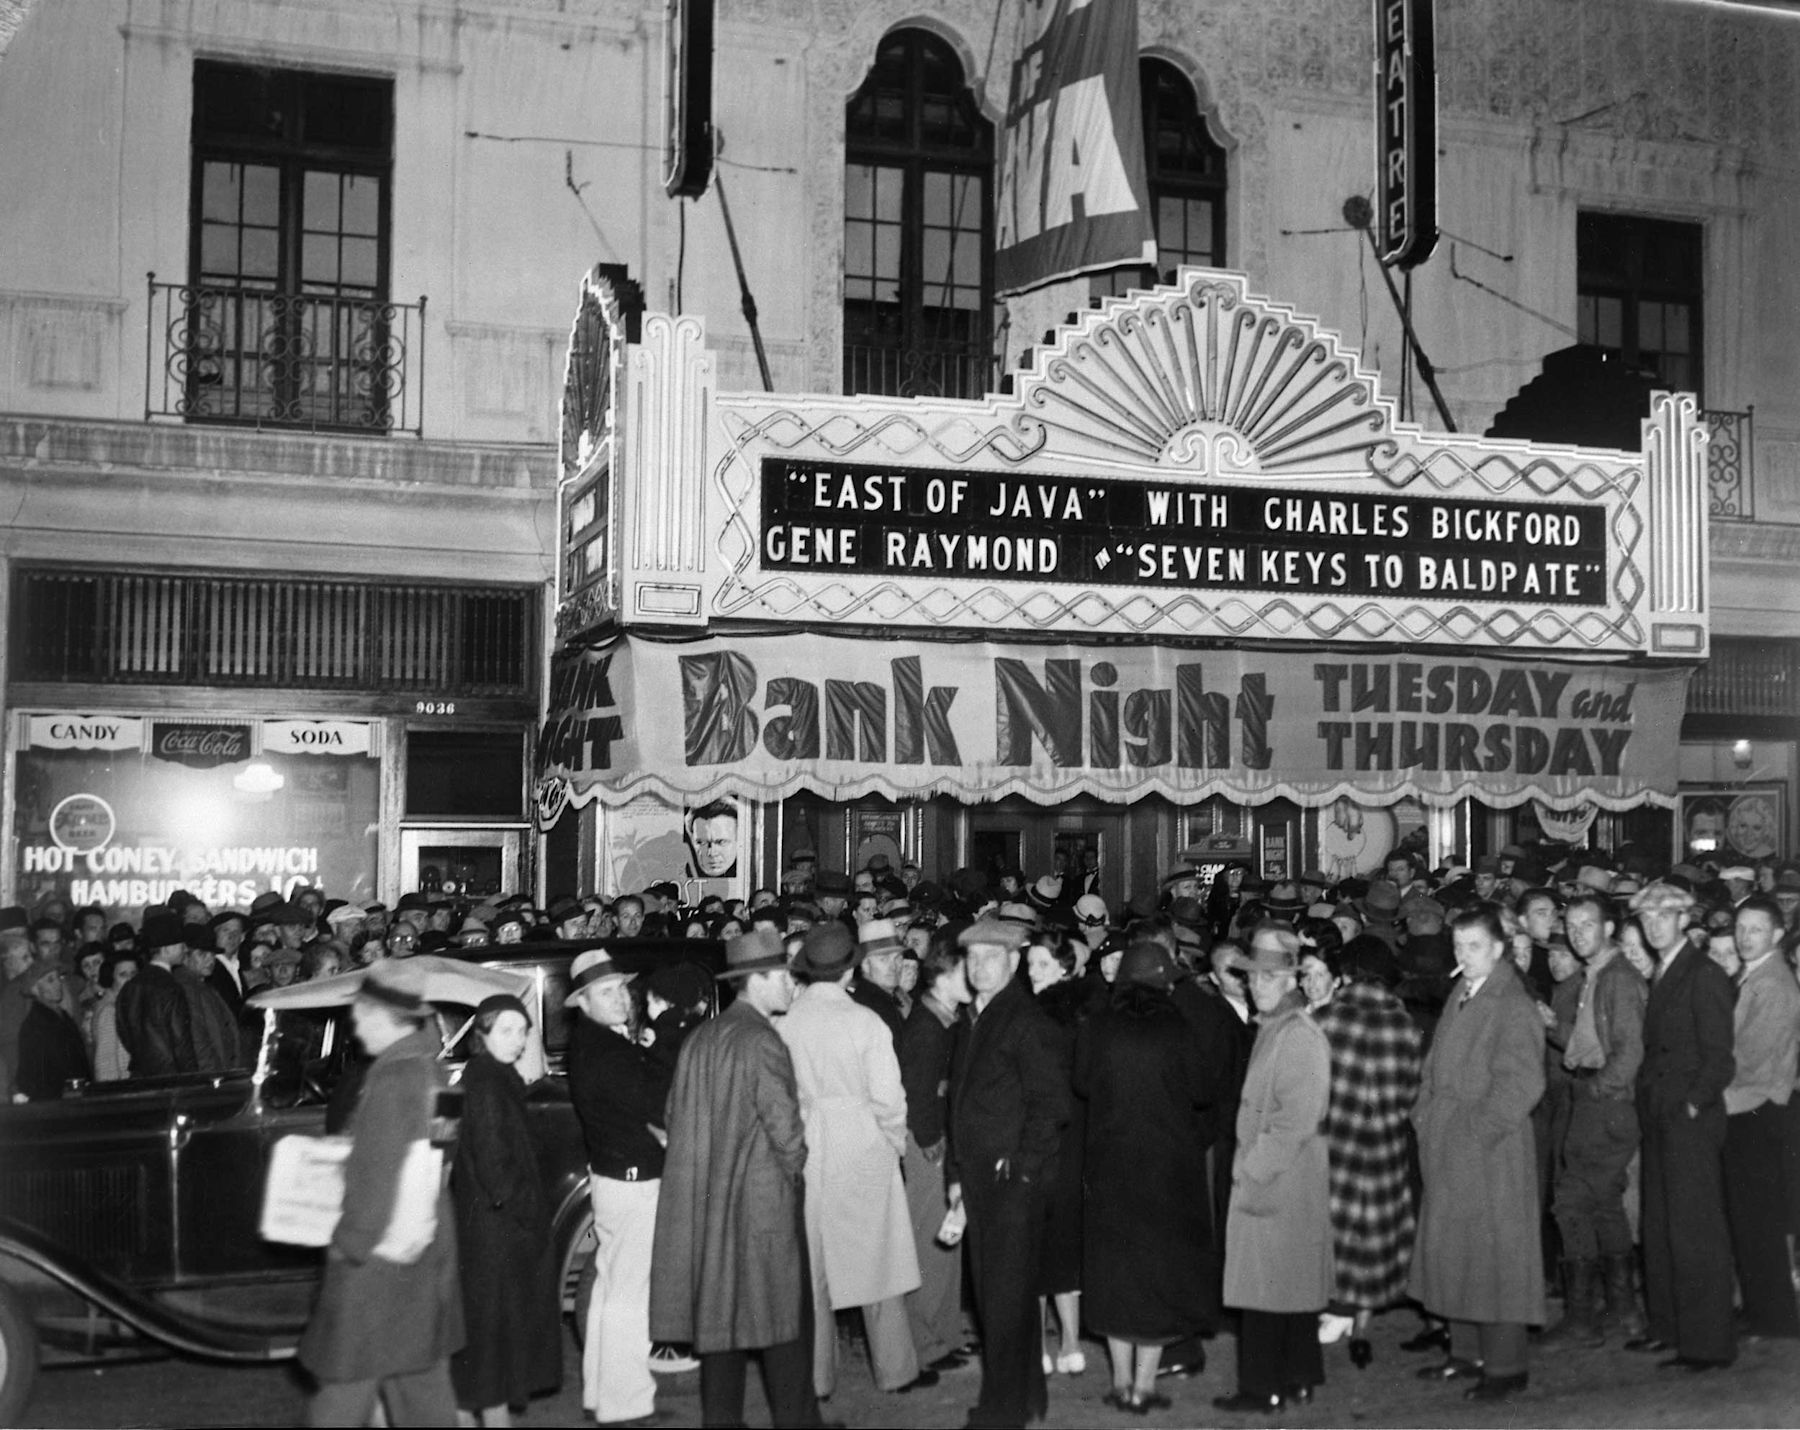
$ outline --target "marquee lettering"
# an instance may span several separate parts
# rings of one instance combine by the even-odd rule
[[[1145,586],[1604,606],[1608,560],[1605,508],[1598,504],[1480,501],[1435,497],[1326,495],[1223,485],[1188,486],[1061,474],[1041,477],[764,458],[761,565],[776,570]]]

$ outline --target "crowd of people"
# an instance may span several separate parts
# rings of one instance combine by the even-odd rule
[[[857,1311],[876,1387],[901,1394],[979,1357],[982,1383],[970,1425],[1022,1425],[1045,1414],[1049,1378],[1087,1372],[1084,1335],[1106,1343],[1111,1407],[1131,1415],[1169,1404],[1159,1378],[1204,1369],[1206,1340],[1229,1320],[1237,1330],[1236,1387],[1213,1401],[1225,1413],[1275,1416],[1324,1384],[1326,1348],[1345,1340],[1352,1365],[1371,1363],[1370,1318],[1401,1306],[1421,1319],[1407,1349],[1442,1353],[1416,1372],[1482,1402],[1509,1400],[1529,1385],[1528,1356],[1613,1341],[1678,1374],[1729,1367],[1741,1338],[1798,1339],[1792,1238],[1800,1237],[1800,980],[1800,868],[1653,864],[1635,854],[1509,847],[1470,866],[1428,871],[1400,852],[1371,880],[1332,881],[1315,869],[1272,885],[1233,865],[1209,880],[1186,865],[1115,913],[1095,891],[1096,873],[958,870],[939,884],[914,867],[790,871],[784,889],[703,913],[726,924],[735,1034],[707,1025],[705,1055],[672,1063],[657,1211],[619,1254],[649,1259],[616,1287],[632,1310],[633,1368],[656,1340],[691,1344],[700,1362],[707,1424],[737,1423],[747,1353],[762,1352],[779,1423],[811,1423],[836,1386],[840,1320]],[[654,1381],[638,1375],[633,1412],[654,1404]],[[768,1202],[746,1193],[757,1175],[786,1194]],[[635,919],[634,897],[599,913]]]
[[[1316,869],[1270,884],[1239,865],[1183,865],[1115,910],[1099,895],[1099,870],[957,870],[940,881],[878,857],[852,874],[797,860],[777,889],[685,909],[673,884],[619,897],[461,904],[410,894],[392,910],[339,904],[308,888],[237,914],[179,896],[131,929],[92,909],[0,910],[0,1053],[14,1100],[57,1096],[69,1080],[242,1066],[255,1050],[238,1010],[254,987],[370,964],[356,1029],[374,1062],[354,1115],[399,1148],[419,1141],[423,1000],[407,978],[410,954],[558,936],[589,942],[570,967],[570,1095],[585,1137],[598,1250],[582,1328],[583,1403],[600,1424],[653,1414],[658,1372],[698,1363],[706,1424],[741,1424],[748,1358],[758,1356],[776,1424],[816,1424],[837,1387],[842,1324],[859,1322],[876,1388],[903,1395],[978,1360],[971,1425],[1022,1425],[1044,1416],[1051,1379],[1088,1373],[1086,1344],[1105,1343],[1110,1407],[1131,1416],[1169,1404],[1164,1377],[1203,1371],[1207,1340],[1229,1322],[1236,1330],[1235,1386],[1213,1402],[1224,1413],[1274,1416],[1323,1385],[1331,1346],[1368,1366],[1372,1316],[1403,1307],[1420,1320],[1405,1348],[1442,1353],[1416,1373],[1494,1402],[1527,1388],[1529,1357],[1616,1342],[1676,1374],[1729,1367],[1742,1337],[1800,1340],[1793,1245],[1800,1240],[1800,867],[1678,864],[1543,845],[1433,870],[1398,851],[1373,879],[1332,880]],[[389,1397],[432,1424],[451,1402],[488,1424],[560,1381],[548,1219],[523,1116],[524,1005],[500,998],[480,1010],[451,1204],[464,1250],[460,1315],[424,1328],[408,1362],[442,1362],[429,1395],[409,1380]],[[354,1423],[394,1366],[366,1375],[382,1312],[449,1274],[441,1265],[362,1285],[381,1226],[342,1230],[319,1313],[348,1323],[302,1350],[322,1385],[351,1391],[314,1409],[317,1423]],[[677,957],[639,979],[615,962],[609,941],[704,936],[726,944],[718,978]],[[392,1148],[367,1176],[397,1176]]]

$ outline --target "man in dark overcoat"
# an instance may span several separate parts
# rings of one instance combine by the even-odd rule
[[[1452,1322],[1452,1356],[1419,1373],[1422,1379],[1480,1378],[1464,1394],[1475,1400],[1505,1400],[1526,1386],[1527,1327],[1544,1321],[1544,1289],[1532,1110],[1543,1095],[1545,1031],[1533,998],[1507,952],[1507,940],[1493,905],[1482,905],[1455,918],[1451,929],[1459,970],[1425,1063],[1413,1116],[1424,1188],[1411,1276],[1411,1291],[1428,1312]]]
[[[131,1056],[131,1076],[144,1077],[200,1071],[200,1063],[194,1037],[189,1003],[174,975],[174,969],[187,959],[186,929],[174,914],[154,914],[145,919],[141,941],[148,957],[140,966],[140,972],[118,993],[116,1021],[119,1039]]]
[[[309,1411],[313,1426],[366,1426],[378,1395],[385,1401],[389,1425],[455,1425],[457,1414],[449,1360],[465,1341],[454,1218],[439,1131],[439,1095],[449,1084],[448,1068],[438,1059],[440,1040],[429,1025],[423,973],[399,959],[372,966],[351,1007],[356,1036],[374,1060],[367,1069],[349,1127],[353,1147],[345,1163],[343,1212],[333,1233],[318,1301],[299,1348],[299,1360],[319,1383]],[[435,1199],[421,1180],[428,1175],[435,1181]]]
[[[68,1080],[90,1078],[91,1068],[82,1032],[64,1008],[62,973],[58,960],[53,957],[40,958],[19,979],[32,1000],[21,1025],[17,1045],[17,1063],[12,1072],[17,1092],[29,1101],[60,1099]]]
[[[1047,1391],[1042,1367],[1037,1288],[1046,1217],[1046,1195],[1063,1129],[1069,1119],[1071,1093],[1064,1038],[1016,976],[1025,930],[1015,923],[985,917],[961,933],[968,980],[975,995],[968,1021],[960,1025],[951,1076],[948,1172],[951,1202],[966,1205],[974,1297],[982,1332],[982,1390],[967,1423],[972,1426],[1021,1426],[1047,1413]]]
[[[1729,975],[1685,936],[1685,921],[1694,897],[1677,885],[1659,881],[1646,886],[1631,903],[1658,961],[1644,1017],[1644,1054],[1636,1087],[1642,1146],[1643,1240],[1648,1333],[1627,1342],[1627,1349],[1675,1354],[1659,1362],[1660,1369],[1699,1371],[1730,1365],[1737,1351],[1732,1315],[1734,1277],[1723,1181],[1723,1154],[1727,1123],[1724,1093],[1734,1077],[1734,988]]]
[[[765,1388],[774,1425],[815,1427],[820,1420],[812,1382],[808,1296],[810,1281],[802,1216],[802,1177],[807,1155],[792,1060],[771,1020],[786,1011],[796,992],[779,936],[764,926],[728,941],[723,979],[740,982],[738,996],[720,1016],[692,1032],[682,1049],[668,1101],[668,1145],[656,1218],[650,1310],[651,1335],[657,1341],[692,1344],[701,1364],[701,1414],[706,1425],[742,1425],[748,1352],[760,1350]]]

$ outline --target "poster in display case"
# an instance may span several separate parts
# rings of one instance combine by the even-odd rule
[[[1679,797],[1679,843],[1684,859],[1721,864],[1783,858],[1787,852],[1786,821],[1786,788],[1782,782],[1748,782],[1743,784],[1715,787],[1684,786]]]

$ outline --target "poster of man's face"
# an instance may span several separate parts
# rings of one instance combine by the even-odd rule
[[[686,818],[687,837],[697,874],[704,878],[722,878],[735,876],[739,846],[739,810],[734,800],[720,799],[689,811]]]

